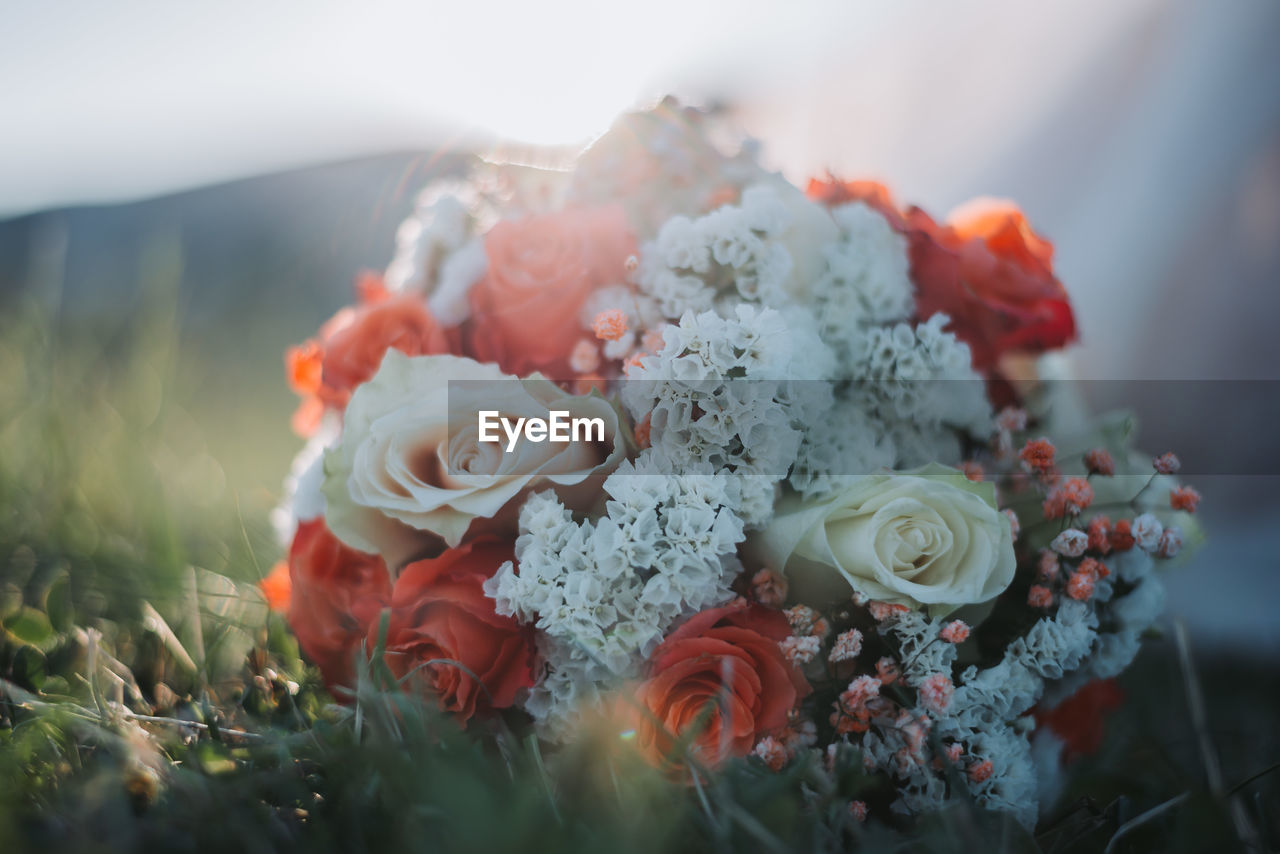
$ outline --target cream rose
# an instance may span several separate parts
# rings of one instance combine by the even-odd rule
[[[754,538],[753,547],[757,555],[776,568],[783,569],[797,592],[834,598],[848,597],[850,588],[878,600],[926,609],[936,616],[959,606],[991,600],[1009,585],[1016,567],[1009,519],[997,509],[993,485],[972,483],[958,470],[936,465],[912,472],[852,478],[846,491],[820,502],[781,506],[774,520]]]
[[[558,488],[587,487],[588,478],[609,473],[624,457],[617,412],[601,396],[572,396],[539,376],[522,380],[502,373],[497,367],[454,356],[407,357],[391,349],[374,376],[356,389],[345,413],[341,439],[325,453],[323,491],[326,501],[326,522],[335,535],[353,548],[381,554],[391,566],[400,566],[430,546],[425,532],[439,536],[449,548],[458,545],[476,519],[492,519],[518,496],[532,486],[548,484]],[[606,426],[604,443],[519,442],[509,454],[504,443],[479,442],[477,411],[496,410],[503,416],[548,418],[552,409],[570,412],[571,417],[601,418]]]

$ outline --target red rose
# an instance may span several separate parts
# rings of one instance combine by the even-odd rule
[[[620,205],[591,209],[569,209],[496,224],[484,238],[488,264],[486,275],[469,292],[473,316],[466,335],[470,355],[480,361],[495,362],[505,371],[522,377],[538,370],[555,380],[572,378],[567,359],[584,333],[578,313],[591,292],[604,285],[624,282],[626,259],[636,252],[636,244]]]
[[[953,331],[970,345],[976,369],[991,370],[1005,353],[1037,354],[1062,347],[1076,337],[1073,313],[1065,291],[1052,270],[1052,245],[1035,234],[1020,211],[1010,203],[971,203],[940,227],[920,209],[909,210],[912,271],[917,288],[917,312],[923,318],[942,311],[951,316]]]
[[[829,205],[860,200],[881,213],[908,238],[912,277],[916,290],[917,318],[923,320],[941,311],[951,317],[950,329],[970,346],[974,368],[992,375],[1004,354],[1038,354],[1064,346],[1076,337],[1074,316],[1065,290],[1052,270],[1053,245],[1032,231],[1023,214],[1012,203],[983,200],[972,202],[955,212],[945,224],[939,224],[916,206],[900,212],[884,186],[870,181],[839,182],[833,179],[810,181],[808,195]]]
[[[1106,679],[1089,682],[1069,698],[1050,710],[1035,710],[1034,715],[1038,725],[1047,727],[1064,742],[1062,757],[1064,762],[1082,755],[1091,755],[1097,752],[1102,742],[1107,714],[1122,705],[1125,695],[1114,679]]]
[[[352,685],[354,681],[354,658],[369,629],[390,599],[391,583],[387,568],[380,557],[349,548],[332,534],[321,519],[299,523],[288,557],[290,588],[288,620],[304,653],[319,666],[327,685]]]
[[[655,765],[669,759],[673,738],[687,734],[693,726],[702,725],[693,743],[702,760],[715,767],[729,757],[746,755],[763,735],[784,726],[797,701],[810,691],[805,679],[783,656],[778,643],[791,634],[783,613],[740,600],[730,605],[698,613],[670,634],[653,653],[648,664],[648,678],[635,693],[642,709],[636,711],[638,744]]]
[[[386,663],[399,678],[414,671],[438,699],[442,708],[466,722],[480,709],[511,707],[519,690],[534,685],[534,653],[532,632],[510,617],[497,615],[493,601],[483,592],[483,584],[505,561],[514,560],[514,544],[486,536],[444,552],[440,556],[407,564],[397,580],[392,595],[392,610],[386,641]],[[371,646],[376,640],[377,626],[370,627]]]
[[[288,351],[286,360],[290,384],[305,399],[295,419],[295,428],[305,434],[313,432],[325,407],[343,411],[355,387],[374,376],[387,350],[396,349],[410,356],[441,354],[451,352],[450,339],[431,314],[420,296],[412,294],[389,294],[375,279],[365,278],[360,285],[362,304],[341,310],[322,327],[318,337]]]

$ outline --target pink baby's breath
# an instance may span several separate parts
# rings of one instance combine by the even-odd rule
[[[992,776],[994,769],[992,761],[988,759],[975,763],[969,767],[967,774],[970,780],[975,784],[984,782]]]
[[[820,638],[813,636],[791,636],[778,643],[784,655],[793,666],[800,667],[812,660],[817,654],[820,648]]]
[[[1110,476],[1115,474],[1115,463],[1111,454],[1106,449],[1099,448],[1088,451],[1084,456],[1084,461],[1087,471],[1091,474]]]
[[[1198,491],[1189,486],[1179,486],[1170,491],[1170,504],[1172,509],[1195,514],[1202,497]]]
[[[1125,519],[1119,519],[1112,527],[1110,535],[1110,548],[1116,551],[1126,551],[1133,548],[1135,540],[1132,530],[1132,521]]]
[[[1012,407],[1006,407],[999,412],[996,417],[996,424],[999,430],[1009,432],[1018,432],[1026,429],[1028,417],[1024,409]]]
[[[1103,555],[1108,554],[1112,548],[1110,540],[1111,530],[1111,520],[1106,516],[1095,516],[1089,523],[1087,528],[1088,548]]]
[[[1050,542],[1050,549],[1065,557],[1078,557],[1082,555],[1088,546],[1088,535],[1084,532],[1073,528],[1062,531]]]
[[[861,653],[863,642],[863,635],[858,629],[851,629],[837,636],[829,655],[829,661],[836,663],[855,659]]]
[[[1086,575],[1095,581],[1110,576],[1110,569],[1104,564],[1096,559],[1091,557],[1086,557],[1079,565],[1077,571]]]
[[[1053,602],[1053,594],[1049,587],[1041,585],[1032,585],[1028,592],[1028,603],[1031,607],[1040,608],[1047,608],[1051,606]]]
[[[1066,589],[1069,596],[1079,601],[1086,601],[1091,598],[1094,592],[1095,583],[1094,578],[1085,572],[1077,571],[1069,578]]]
[[[788,583],[782,575],[768,568],[762,568],[755,573],[751,581],[751,592],[756,600],[767,607],[777,608],[784,602],[788,588]]]
[[[1049,474],[1054,468],[1055,447],[1047,438],[1042,438],[1034,440],[1028,440],[1018,455],[1027,469],[1042,474]]]
[[[1093,489],[1084,478],[1069,478],[1050,489],[1043,504],[1043,514],[1046,520],[1078,515],[1092,503],[1094,496]]]
[[[851,706],[865,705],[868,700],[879,695],[880,688],[882,684],[881,680],[875,677],[864,675],[856,678],[850,682],[846,690],[841,696],[842,700]]]
[[[1137,545],[1145,551],[1154,551],[1158,545],[1163,528],[1159,520],[1151,513],[1144,513],[1134,519],[1132,531],[1134,539]]]
[[[1037,575],[1040,580],[1045,581],[1051,580],[1057,576],[1060,571],[1060,560],[1057,554],[1050,550],[1042,548],[1037,565]]]
[[[1080,566],[1076,567],[1076,571],[1083,572],[1094,580],[1103,579],[1112,573],[1108,570],[1107,565],[1096,558],[1088,557],[1080,562]]]
[[[619,309],[608,309],[595,315],[592,322],[592,328],[597,338],[602,340],[611,341],[619,340],[628,331],[628,322],[625,313]]]
[[[805,605],[799,604],[787,609],[783,612],[787,618],[794,634],[800,636],[811,635],[821,638],[825,637],[830,630],[829,624],[817,610]]]
[[[861,676],[850,682],[848,687],[839,697],[835,704],[835,710],[831,716],[831,722],[838,733],[864,732],[868,729],[872,713],[867,705],[879,696],[881,682],[877,677]]]
[[[788,754],[784,745],[772,736],[765,736],[755,746],[753,754],[762,760],[767,767],[776,772],[780,770],[787,762]]]
[[[1183,545],[1183,539],[1180,529],[1175,526],[1168,526],[1162,532],[1155,553],[1161,558],[1173,558],[1180,552]]]
[[[938,714],[944,714],[950,706],[954,691],[954,686],[951,680],[945,673],[935,673],[924,680],[920,685],[918,691],[921,705],[928,710]]]
[[[868,603],[868,607],[874,619],[878,622],[884,622],[892,618],[902,614],[907,613],[910,609],[904,605],[884,602],[876,600],[873,600]]]
[[[579,340],[570,355],[569,360],[570,368],[577,373],[584,374],[593,372],[599,367],[600,359],[598,348],[596,344],[588,339]]]

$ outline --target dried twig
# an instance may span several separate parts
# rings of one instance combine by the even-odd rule
[[[1190,792],[1185,792],[1148,810],[1121,825],[1112,836],[1105,849],[1105,854],[1111,854],[1118,842],[1129,833],[1181,804],[1190,797]]]
[[[137,721],[160,724],[175,725],[181,727],[190,727],[207,731],[211,730],[210,726],[202,722],[176,718],[139,714],[125,708],[124,717]],[[249,740],[260,740],[266,738],[262,734],[242,730],[230,729],[218,726],[217,731],[220,735],[228,735]]]
[[[1237,835],[1242,843],[1251,850],[1262,850],[1259,836],[1240,800],[1227,790],[1223,779],[1220,762],[1208,728],[1206,706],[1191,652],[1188,633],[1183,620],[1175,620],[1174,632],[1181,666],[1183,673],[1191,721],[1196,734],[1209,788],[1214,797],[1226,801]]]

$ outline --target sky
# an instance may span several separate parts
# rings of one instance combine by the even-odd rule
[[[1058,0],[1033,4],[983,0],[954,4],[925,0],[659,0],[629,4],[575,0],[528,2],[300,2],[188,4],[126,0],[106,4],[76,0],[42,4],[0,0],[0,216],[68,204],[127,200],[253,174],[370,154],[489,142],[495,138],[542,144],[583,144],[606,129],[615,114],[672,93],[687,101],[730,100],[742,108],[747,129],[765,138],[774,165],[796,173],[829,167],[878,171],[947,203],[958,191],[956,163],[980,165],[997,144],[1015,145],[1103,53],[1168,0]]]
[[[527,3],[264,3],[73,2],[50,4],[5,2],[0,8],[0,111],[5,129],[0,160],[0,215],[73,202],[116,200],[336,158],[500,137],[538,144],[583,143],[604,130],[616,113],[674,90],[702,98],[730,91],[763,89],[804,69],[806,55],[846,49],[882,27],[888,3],[797,2],[779,17],[776,4],[752,0],[623,4],[568,0]]]

